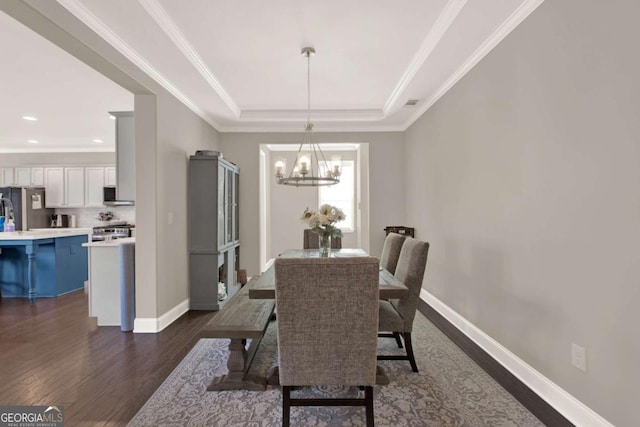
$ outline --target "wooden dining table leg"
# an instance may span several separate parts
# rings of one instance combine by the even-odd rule
[[[262,391],[266,389],[266,378],[253,375],[248,373],[252,360],[260,340],[256,339],[252,340],[249,351],[246,348],[246,339],[235,338],[230,340],[227,364],[228,370],[228,374],[214,378],[212,382],[207,388],[208,391],[241,390]]]

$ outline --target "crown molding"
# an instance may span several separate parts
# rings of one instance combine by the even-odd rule
[[[8,154],[11,153],[25,153],[29,154],[40,153],[83,153],[96,152],[103,153],[108,152],[112,153],[115,152],[115,148],[103,147],[105,148],[79,147],[57,148],[37,148],[32,147],[28,148],[0,148],[0,153]]]
[[[217,129],[218,124],[184,94],[168,79],[158,71],[122,39],[83,5],[77,0],[57,0],[61,5],[88,27],[111,45],[121,54],[129,60],[195,113],[212,126]]]
[[[545,0],[527,0],[518,7],[468,58],[432,95],[404,124],[402,129],[403,131],[408,128],[432,106],[467,73],[509,34],[514,29],[540,5]]]
[[[204,61],[175,23],[170,17],[162,6],[155,0],[137,0],[145,10],[172,41],[181,52],[189,61],[221,99],[238,119],[241,114],[240,109],[206,65]]]
[[[305,120],[310,116],[313,123],[328,121],[345,122],[357,120],[366,121],[375,121],[383,119],[385,117],[381,109],[340,109],[312,110],[309,112],[305,110],[290,110],[286,109],[278,110],[259,110],[242,110],[239,120],[246,121],[274,121],[278,122],[291,121],[298,121]]]
[[[156,0],[138,0],[145,10],[174,43],[201,75],[221,98],[240,123],[228,125],[220,123],[193,102],[172,83],[105,24],[101,21],[78,0],[56,0],[65,8],[190,109],[219,132],[301,132],[299,124],[286,124],[282,122],[304,120],[307,116],[307,111],[243,109],[239,108],[206,66],[203,61],[162,7]],[[315,133],[324,132],[402,132],[408,128],[433,105],[486,55],[531,13],[545,0],[527,0],[520,5],[469,57],[405,122],[399,125],[376,125],[375,122],[387,118],[397,106],[401,96],[417,73],[466,4],[467,0],[449,0],[382,109],[318,110],[311,112],[315,122],[323,122],[322,129],[314,129]],[[274,126],[261,124],[249,125],[249,121],[269,121],[279,123]],[[372,123],[348,125],[353,120]]]
[[[321,128],[313,128],[313,134],[329,133],[334,132],[348,133],[367,132],[400,132],[404,131],[403,125],[392,125],[360,124],[354,125],[347,123],[342,124],[328,123],[324,123]],[[227,125],[216,128],[216,130],[222,133],[297,133],[304,134],[304,123],[295,123],[297,124],[271,126],[259,125]]]
[[[467,0],[449,0],[448,2],[424,40],[386,102],[383,108],[384,116],[388,115],[400,101],[400,98],[430,55],[466,4]]]

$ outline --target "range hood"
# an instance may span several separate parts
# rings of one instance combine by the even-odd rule
[[[124,112],[108,112],[116,118],[116,200],[103,202],[105,206],[131,206],[135,205],[135,137],[134,114],[131,110]]]
[[[117,200],[113,201],[105,201],[103,204],[106,206],[112,207],[125,206],[133,206],[135,205],[135,201],[131,200]]]

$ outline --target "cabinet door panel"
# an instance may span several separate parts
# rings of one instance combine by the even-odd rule
[[[105,186],[116,186],[116,168],[114,167],[105,167]]]
[[[42,167],[34,167],[32,168],[31,169],[31,185],[34,186],[44,186],[45,184],[44,173],[44,168]]]
[[[221,248],[225,246],[225,202],[226,198],[225,189],[226,172],[225,168],[219,165],[218,170],[218,183],[217,206],[218,215],[217,219],[218,227],[218,248]]]
[[[80,167],[64,168],[65,186],[66,206],[71,207],[83,207],[85,203],[85,198],[84,189],[85,185],[84,180],[84,168]]]
[[[0,186],[9,186],[14,184],[14,168],[0,168]]]
[[[46,207],[64,207],[64,169],[61,167],[56,167],[54,168],[44,168],[44,175]]]
[[[87,167],[85,170],[85,206],[92,207],[99,207],[103,206],[103,188],[105,184],[105,168],[101,167]]]
[[[27,167],[20,167],[15,169],[15,185],[22,186],[31,186],[31,168]]]

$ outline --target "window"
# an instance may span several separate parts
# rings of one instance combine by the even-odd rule
[[[336,224],[342,231],[355,231],[355,180],[354,161],[342,161],[340,183],[329,186],[319,186],[319,204],[329,204],[342,209],[346,216],[345,220]]]

